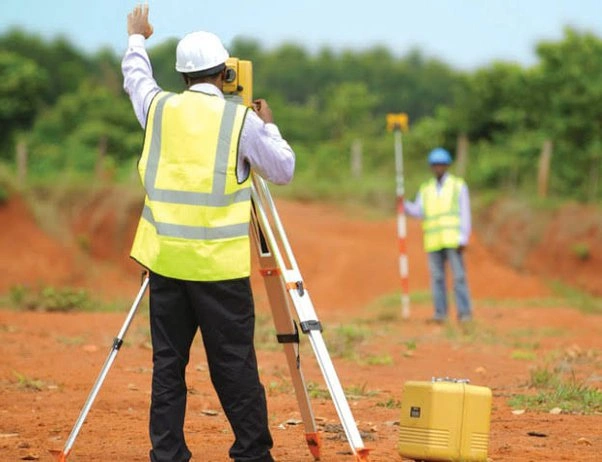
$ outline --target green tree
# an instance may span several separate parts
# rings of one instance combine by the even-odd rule
[[[488,67],[480,69],[466,79],[456,93],[450,123],[456,132],[466,133],[473,140],[479,140],[484,139],[491,140],[496,136],[524,126],[526,122],[529,90],[529,84],[524,71],[519,65],[511,63],[497,62]]]
[[[57,100],[60,95],[70,92],[76,91],[83,81],[94,75],[95,69],[93,63],[73,46],[67,39],[60,37],[48,42],[36,35],[27,33],[17,28],[0,37],[0,50],[9,51],[34,61],[38,67],[44,70],[51,84],[44,87],[40,94],[45,103],[52,104]]]
[[[53,108],[45,112],[37,121],[33,129],[31,152],[33,173],[46,174],[59,170],[93,171],[100,149],[106,150],[106,155],[115,162],[128,161],[140,154],[142,139],[142,131],[133,113],[129,100],[123,95],[116,95],[105,87],[97,87],[90,84],[83,84],[78,91],[62,96]]]
[[[346,134],[351,133],[356,137],[362,134],[369,134],[372,130],[371,115],[378,101],[378,97],[370,93],[366,85],[362,83],[353,83],[349,82],[333,87],[332,91],[327,97],[324,110],[324,115],[331,128],[331,137],[334,139],[342,139]]]
[[[27,129],[33,121],[41,104],[41,95],[47,87],[48,81],[46,73],[33,61],[16,54],[0,50],[0,98],[0,135],[3,157],[11,157],[14,134],[19,130]]]
[[[559,184],[564,192],[580,191],[583,198],[588,190],[595,186],[588,183],[587,178],[591,181],[598,181],[596,176],[590,176],[590,170],[599,169],[600,155],[599,149],[602,130],[602,45],[602,39],[589,32],[582,32],[566,27],[563,40],[559,42],[541,42],[536,49],[541,61],[539,68],[541,90],[547,97],[544,103],[545,125],[553,134],[556,146],[555,150],[553,170],[561,179]]]

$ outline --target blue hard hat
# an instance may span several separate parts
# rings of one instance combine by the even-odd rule
[[[430,152],[428,156],[428,161],[430,165],[436,164],[440,164],[449,165],[453,162],[449,152],[443,148],[437,147]]]

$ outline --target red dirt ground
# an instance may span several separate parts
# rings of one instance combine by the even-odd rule
[[[514,415],[506,400],[516,393],[534,393],[526,387],[532,366],[558,367],[592,387],[602,388],[602,327],[599,316],[583,314],[574,308],[537,306],[552,294],[539,276],[515,272],[484,247],[477,235],[467,252],[468,278],[475,301],[475,327],[464,333],[453,322],[448,326],[426,325],[432,309],[428,304],[413,303],[411,319],[403,321],[396,317],[396,303],[382,298],[398,291],[395,219],[369,220],[357,213],[343,212],[330,205],[278,201],[278,207],[325,333],[337,372],[345,388],[357,390],[350,404],[367,447],[372,449],[370,460],[378,462],[402,460],[396,449],[399,408],[384,405],[402,400],[402,386],[408,380],[429,380],[433,376],[461,377],[493,390],[489,456],[491,461],[602,461],[602,417],[529,411]],[[124,319],[124,313],[46,313],[0,310],[0,461],[53,460],[48,451],[62,448]],[[90,288],[95,298],[127,300],[124,312],[137,291],[140,270],[126,258],[136,216],[117,219],[108,212],[84,212],[71,226],[90,240],[86,254],[75,246],[64,246],[40,231],[20,200],[0,207],[0,221],[5,224],[0,235],[0,293],[17,284],[75,285]],[[147,420],[151,366],[146,312],[140,312],[77,440],[70,461],[148,461]],[[210,384],[201,343],[196,340],[187,376],[190,390],[186,429],[188,443],[197,461],[226,461],[231,438],[229,427]],[[275,443],[274,456],[278,462],[310,461],[301,426],[291,424],[300,417],[278,344],[257,344],[262,380],[267,390],[271,427]],[[311,400],[323,434],[323,461],[351,461],[350,449],[332,424],[339,423],[331,401],[318,397]],[[410,222],[409,239],[412,291],[428,293],[426,261],[420,245],[419,223]],[[335,331],[341,325],[358,326],[370,333],[354,347],[354,356],[337,354]],[[302,339],[302,365],[307,380],[324,389],[324,383],[307,339]],[[270,313],[260,278],[253,276],[259,319]],[[528,436],[530,431],[545,435],[541,437]]]

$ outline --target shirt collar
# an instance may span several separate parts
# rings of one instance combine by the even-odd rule
[[[447,179],[449,175],[449,172],[445,172],[442,176],[440,180],[439,181],[436,177],[435,179],[438,185],[443,185]]]
[[[189,89],[190,91],[194,91],[212,95],[217,96],[224,99],[224,96],[220,89],[214,85],[210,83],[199,83],[192,85]]]

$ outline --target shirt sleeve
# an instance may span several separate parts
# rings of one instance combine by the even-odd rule
[[[153,98],[161,89],[158,85],[154,78],[150,60],[145,48],[145,37],[139,34],[134,34],[129,37],[127,50],[122,60],[122,71],[124,79],[124,89],[129,96],[132,103],[135,114],[142,128],[145,128],[147,115]]]
[[[416,194],[416,198],[414,202],[408,200],[404,200],[404,209],[407,215],[417,218],[423,218],[423,214],[422,199],[420,191]]]
[[[240,182],[249,175],[251,169],[270,182],[277,184],[288,184],[292,179],[295,166],[295,154],[287,141],[283,139],[277,126],[272,123],[264,123],[253,111],[249,109],[242,129],[237,170],[237,177]]]
[[[468,244],[471,232],[471,220],[470,201],[468,187],[464,184],[460,192],[459,196],[460,218],[460,245],[464,246]]]

